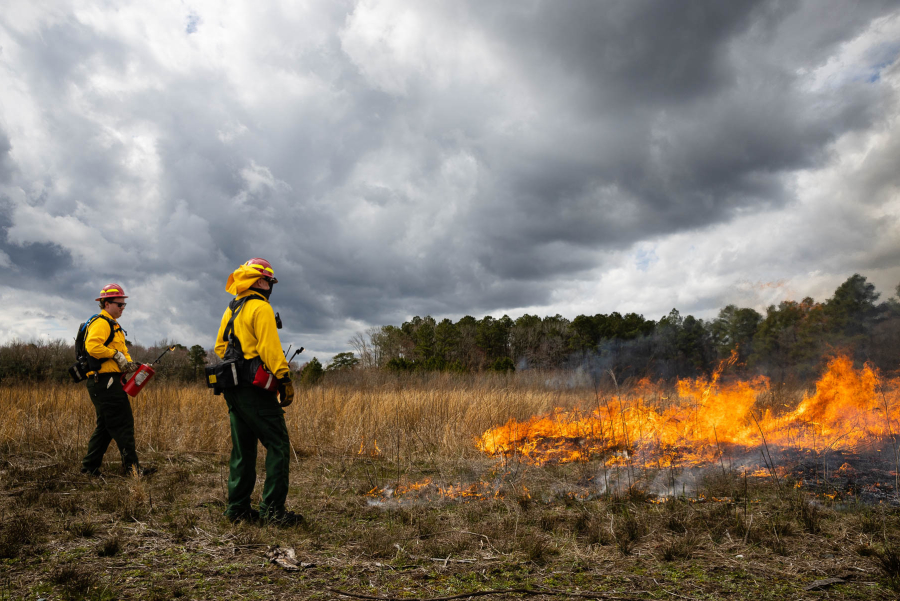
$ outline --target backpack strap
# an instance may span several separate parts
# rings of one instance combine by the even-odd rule
[[[246,301],[250,297],[246,297],[242,299],[233,299],[229,304],[232,314],[223,332],[223,336],[222,340],[225,341],[230,342],[233,336],[235,319],[242,309]]]
[[[86,321],[83,327],[83,337],[81,342],[82,346],[80,350],[84,352],[85,360],[87,361],[88,369],[87,375],[92,375],[99,371],[102,361],[89,354],[84,346],[89,327],[97,318],[101,318],[108,322],[110,326],[110,333],[102,345],[108,347],[117,332],[122,331],[127,337],[127,332],[115,321],[99,313],[94,315]]]
[[[110,329],[110,334],[104,342],[103,345],[108,346],[112,341],[117,331],[122,331],[127,337],[127,332],[115,321],[101,314],[95,314],[85,322],[84,326],[85,336],[90,326],[97,318],[101,318],[108,322]]]
[[[110,326],[110,333],[104,343],[104,346],[108,346],[112,341],[117,331],[122,331],[127,337],[127,332],[115,321],[102,315],[103,314],[98,314],[97,316],[107,321]]]
[[[262,298],[254,296],[249,296],[239,299],[235,298],[229,303],[229,307],[232,311],[232,315],[223,332],[223,341],[229,342],[225,352],[225,357],[228,358],[233,356],[240,361],[244,361],[243,351],[240,341],[234,332],[234,323],[236,318],[248,301],[253,300],[263,300]]]

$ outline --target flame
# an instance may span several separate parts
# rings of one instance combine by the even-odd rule
[[[608,465],[633,465],[652,467],[702,465],[721,461],[726,449],[793,448],[821,452],[836,450],[858,451],[900,431],[900,379],[884,380],[875,368],[867,364],[857,370],[850,359],[842,355],[830,360],[812,395],[806,393],[794,410],[779,412],[757,409],[757,402],[772,393],[769,380],[762,376],[747,380],[722,383],[723,372],[738,361],[736,353],[721,363],[709,378],[678,380],[674,399],[666,396],[663,387],[646,379],[639,382],[631,394],[598,399],[598,407],[590,411],[558,409],[522,422],[513,419],[484,433],[475,443],[485,454],[515,457],[537,465],[601,459]],[[770,477],[772,470],[758,469],[749,475]]]
[[[381,456],[381,451],[377,443],[377,439],[373,439],[372,447],[366,450],[365,440],[361,438],[359,450],[356,454],[360,456],[367,455],[371,457],[377,457]]]
[[[398,498],[425,500],[446,499],[469,500],[485,499],[500,496],[499,490],[489,482],[483,481],[466,485],[461,484],[451,485],[441,485],[433,482],[429,477],[420,482],[416,482],[400,484],[395,487],[374,488],[367,493],[367,497],[380,497],[385,499]]]

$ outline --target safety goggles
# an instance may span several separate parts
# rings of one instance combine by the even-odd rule
[[[117,307],[123,308],[128,304],[124,302],[109,301],[111,302],[108,304],[113,304],[119,306]]]

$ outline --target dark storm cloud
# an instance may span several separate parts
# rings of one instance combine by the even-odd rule
[[[75,266],[71,255],[67,250],[51,242],[18,244],[9,242],[8,231],[12,224],[8,202],[0,196],[0,260],[0,276],[7,285],[12,284],[35,293],[51,295],[69,295],[79,290],[82,283],[80,279],[83,274]]]
[[[118,278],[137,291],[132,326],[149,338],[213,335],[228,297],[223,288],[228,272],[254,255],[272,260],[281,281],[272,300],[286,322],[285,339],[309,334],[338,351],[348,323],[397,323],[410,314],[472,315],[546,304],[557,289],[603,266],[606,253],[672,233],[692,231],[794,202],[790,174],[826,164],[840,135],[874,127],[894,93],[878,76],[898,58],[890,47],[877,50],[860,78],[813,84],[809,76],[894,5],[870,1],[847,11],[843,2],[628,2],[321,3],[305,14],[273,5],[237,15],[199,6],[169,21],[100,27],[69,15],[34,27],[2,27],[15,45],[21,108],[41,132],[41,152],[29,148],[30,135],[10,128],[17,109],[5,109],[0,131],[0,270],[48,293],[91,299],[99,285]],[[878,195],[892,179],[892,165],[886,163],[857,185]]]
[[[508,4],[495,13],[493,26],[522,58],[522,65],[534,73],[533,81],[536,86],[548,81],[556,83],[562,91],[576,94],[576,105],[591,113],[600,105],[640,104],[669,107],[703,97],[728,84],[734,75],[723,58],[731,38],[746,28],[761,1],[741,1],[713,4],[702,2],[614,2],[602,7],[591,1],[570,2],[562,9],[556,2],[537,2],[526,12]]]
[[[532,266],[535,280],[579,268],[579,262],[542,260],[542,241],[594,246],[627,244],[657,234],[699,227],[729,218],[736,209],[770,207],[790,200],[781,178],[785,173],[822,164],[829,144],[846,131],[867,127],[879,116],[887,90],[858,84],[834,92],[808,91],[796,72],[798,67],[816,68],[840,45],[885,9],[873,4],[847,19],[839,35],[829,20],[827,35],[809,36],[811,47],[802,48],[803,63],[794,56],[777,54],[778,62],[771,62],[769,45],[795,47],[794,31],[783,31],[782,20],[817,21],[823,6],[750,2],[720,4],[628,2],[600,11],[595,3],[572,3],[567,11],[552,3],[538,3],[535,11],[510,10],[495,16],[496,28],[519,57],[521,69],[532,74],[531,82],[548,90],[540,94],[559,129],[542,132],[542,142],[526,156],[512,147],[502,147],[508,196],[494,207],[495,216],[518,211],[510,220],[495,219],[509,254]]]
[[[834,26],[835,16],[846,8],[838,4],[742,2],[716,5],[632,2],[607,5],[539,2],[526,5],[491,4],[486,19],[483,2],[467,11],[452,7],[446,11],[462,27],[477,28],[504,45],[504,57],[514,64],[541,115],[519,135],[497,135],[489,125],[504,116],[484,102],[482,119],[462,122],[463,141],[449,139],[477,157],[491,170],[492,182],[478,188],[478,207],[447,226],[463,238],[452,247],[479,265],[471,276],[503,282],[532,281],[526,292],[505,285],[492,300],[502,307],[546,303],[555,282],[598,266],[596,256],[584,250],[620,248],[654,236],[703,227],[732,218],[738,212],[770,209],[792,201],[793,195],[785,176],[796,170],[819,167],[828,159],[829,145],[846,132],[868,128],[880,117],[891,89],[858,81],[832,89],[811,89],[799,71],[816,69],[891,4],[869,4]],[[398,109],[438,141],[444,122],[432,123],[433,98],[415,85]],[[452,259],[435,252],[427,266],[450,280],[455,275]],[[474,302],[469,293],[448,304],[462,313]],[[455,98],[480,91],[453,89],[444,91]]]

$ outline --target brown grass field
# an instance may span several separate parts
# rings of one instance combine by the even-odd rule
[[[301,390],[286,415],[294,451],[288,507],[305,515],[305,524],[292,528],[229,522],[223,518],[230,442],[226,404],[202,386],[154,382],[132,401],[141,463],[157,465],[159,472],[147,477],[118,476],[119,456],[112,444],[100,479],[80,475],[79,466],[95,416],[84,387],[66,384],[0,385],[0,599],[439,599],[443,598],[536,599],[898,599],[900,588],[900,513],[892,503],[866,503],[836,491],[810,490],[789,478],[749,477],[725,462],[684,479],[673,471],[606,466],[602,458],[536,465],[516,457],[488,457],[474,443],[489,428],[559,409],[590,408],[598,403],[597,390],[562,386],[548,374],[396,376],[367,373]],[[648,486],[662,474],[682,482],[679,494],[661,503]],[[273,545],[295,550],[299,569],[289,571],[266,558]],[[587,484],[600,474],[628,485],[607,486],[602,494],[584,494]]]

